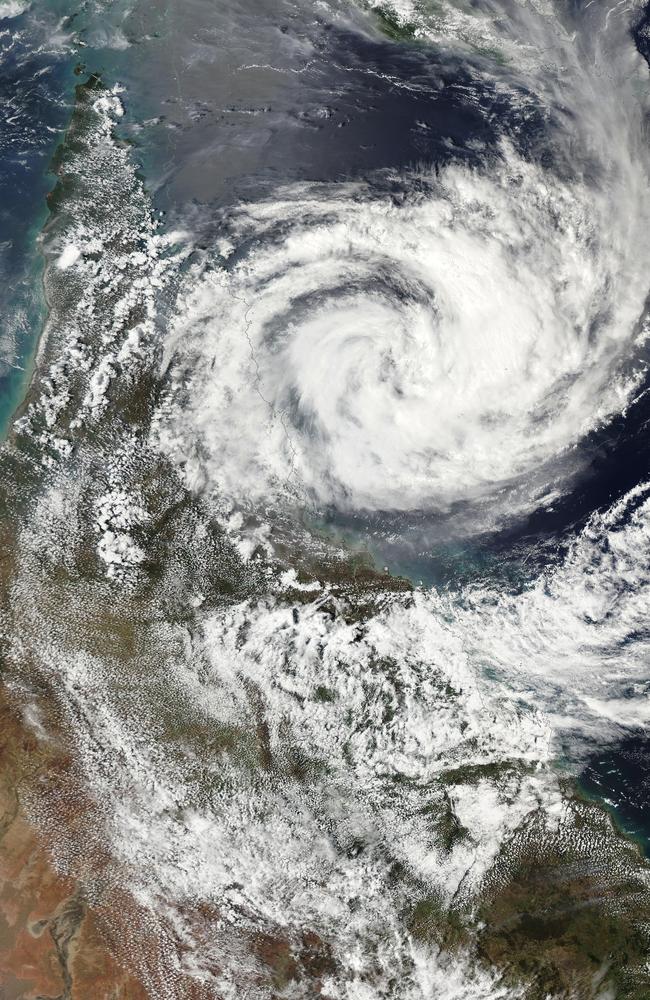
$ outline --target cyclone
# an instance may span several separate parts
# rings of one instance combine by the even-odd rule
[[[265,200],[242,204],[224,214],[218,246],[191,272],[167,341],[165,364],[171,366],[184,403],[162,433],[167,447],[181,458],[192,483],[210,483],[237,504],[290,503],[349,511],[445,512],[461,504],[481,509],[485,520],[523,514],[567,491],[588,460],[584,440],[631,404],[643,387],[648,212],[642,192],[647,181],[647,155],[640,149],[641,117],[616,115],[615,104],[629,81],[611,80],[595,94],[601,55],[591,67],[574,51],[572,90],[560,95],[576,107],[548,117],[543,146],[526,157],[516,136],[504,135],[474,163],[453,154],[438,169],[416,164],[408,170],[383,170],[362,181],[291,185]],[[539,97],[556,108],[558,94]]]

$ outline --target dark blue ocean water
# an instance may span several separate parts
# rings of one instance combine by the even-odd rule
[[[579,778],[579,785],[587,796],[605,804],[620,829],[638,843],[646,856],[650,856],[650,739],[645,733],[628,737],[592,755]]]

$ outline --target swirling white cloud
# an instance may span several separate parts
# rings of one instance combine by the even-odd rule
[[[193,274],[171,338],[172,349],[196,355],[183,414],[166,432],[169,446],[185,452],[187,432],[201,440],[202,467],[234,499],[303,495],[313,503],[351,509],[444,509],[455,501],[481,498],[527,476],[531,495],[553,476],[549,464],[572,448],[591,429],[627,404],[639,376],[628,366],[647,288],[638,249],[648,243],[647,222],[628,186],[631,177],[610,175],[607,194],[581,180],[563,181],[504,145],[499,158],[481,170],[452,163],[438,175],[422,173],[395,179],[394,190],[379,193],[364,185],[308,186],[285,190],[279,199],[241,208],[230,221],[239,242],[251,247],[233,265]]]

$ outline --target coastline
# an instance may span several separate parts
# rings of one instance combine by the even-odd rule
[[[42,289],[44,261],[41,252],[41,239],[49,218],[48,195],[53,185],[50,168],[53,155],[66,130],[72,111],[70,79],[76,57],[75,46],[56,10],[36,11],[26,4],[25,9],[9,20],[0,65],[0,93],[5,94],[14,113],[0,124],[0,147],[3,157],[0,179],[0,194],[3,205],[3,241],[1,245],[0,275],[3,285],[3,311],[0,326],[3,360],[0,370],[0,443],[6,441],[16,413],[29,389],[40,338],[48,312]]]
[[[28,356],[24,360],[26,364],[21,397],[8,416],[4,425],[0,424],[0,447],[14,439],[16,422],[25,415],[31,403],[37,396],[36,386],[41,373],[43,355],[47,347],[48,324],[52,307],[47,291],[47,270],[53,266],[53,254],[48,253],[47,243],[48,235],[57,221],[57,199],[62,195],[64,183],[62,168],[70,140],[83,109],[80,99],[81,95],[95,87],[100,78],[98,74],[90,73],[86,81],[76,84],[74,88],[72,111],[68,122],[54,147],[47,166],[46,176],[52,175],[55,179],[45,197],[44,218],[36,238],[35,256],[39,259],[34,263],[38,270],[43,309],[40,326],[34,333]],[[74,73],[78,75],[76,67]]]

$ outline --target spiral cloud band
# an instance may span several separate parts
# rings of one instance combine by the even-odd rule
[[[178,315],[170,350],[198,354],[181,418],[165,431],[170,448],[185,452],[188,415],[201,443],[201,471],[236,501],[293,498],[349,510],[444,510],[456,502],[484,499],[527,479],[527,492],[517,501],[524,507],[554,479],[553,463],[610,415],[624,408],[640,378],[631,361],[646,289],[639,248],[648,244],[648,222],[630,186],[641,179],[609,169],[607,195],[581,177],[565,180],[518,155],[510,144],[503,143],[499,155],[482,169],[452,163],[440,171],[381,178],[377,184],[305,185],[284,190],[281,198],[241,207],[230,220],[232,244],[225,246],[223,265],[194,273]]]

